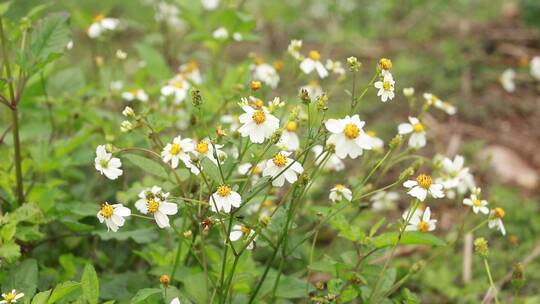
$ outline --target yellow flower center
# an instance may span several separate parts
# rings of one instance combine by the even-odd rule
[[[357,125],[353,124],[354,123],[350,123],[346,125],[344,131],[345,136],[350,139],[354,139],[358,137],[359,135],[360,130]]]
[[[273,67],[278,71],[279,71],[283,69],[283,62],[279,60],[277,60],[273,62]]]
[[[308,82],[308,86],[314,88],[318,88],[319,86],[319,84],[317,80],[311,80]]]
[[[252,116],[253,121],[257,124],[261,124],[265,122],[266,118],[266,114],[261,110],[257,110],[259,111],[255,111]]]
[[[231,189],[228,185],[222,185],[218,187],[217,190],[218,195],[222,197],[226,197],[229,196],[232,190]]]
[[[418,230],[421,232],[427,232],[429,229],[429,225],[428,223],[424,221],[420,221],[417,225]]]
[[[273,158],[273,162],[276,166],[281,167],[285,166],[287,162],[287,160],[286,156],[281,153],[277,153]]]
[[[384,81],[383,84],[383,89],[386,91],[390,91],[391,89],[391,83],[388,81]]]
[[[390,70],[392,67],[392,61],[389,59],[385,58],[381,58],[379,62],[380,67],[384,70]]]
[[[473,205],[477,207],[480,207],[482,205],[481,200],[477,199],[473,200]]]
[[[315,61],[319,61],[321,56],[319,52],[315,50],[311,50],[309,53],[308,57]]]
[[[297,123],[294,121],[289,121],[286,125],[286,127],[287,131],[291,132],[295,132],[297,129]]]
[[[114,209],[111,205],[106,202],[104,203],[103,203],[100,210],[100,214],[104,217],[106,218],[110,218],[113,215]]]
[[[149,198],[147,202],[147,208],[148,212],[152,214],[158,211],[160,203],[154,198]]]
[[[420,174],[417,178],[416,180],[419,186],[425,189],[429,189],[432,183],[432,178],[429,176],[424,174]]]
[[[173,82],[173,86],[178,89],[184,88],[183,87],[184,85],[182,81],[177,80]]]
[[[181,151],[182,150],[180,145],[176,143],[175,143],[171,145],[170,153],[173,155],[178,155]]]
[[[343,191],[346,187],[344,185],[340,184],[336,184],[335,187],[335,189],[339,191]]]
[[[273,206],[273,202],[270,200],[265,200],[263,203],[263,207],[268,208],[272,207]]]
[[[505,214],[505,212],[501,207],[500,209],[499,207],[494,209],[494,213],[495,217],[500,219],[504,218]]]
[[[423,132],[425,129],[424,125],[421,123],[417,123],[413,125],[414,132],[419,133]]]
[[[101,167],[106,168],[108,167],[108,163],[109,161],[105,159],[101,159],[100,162]]]
[[[244,235],[248,235],[250,231],[250,229],[244,225],[241,225],[240,230],[241,228],[241,230]]]
[[[252,101],[252,104],[255,108],[260,109],[264,106],[264,102],[260,99],[257,98]]]
[[[256,65],[259,65],[264,63],[265,62],[263,58],[258,56],[254,58],[254,61]]]
[[[207,142],[203,141],[201,142],[199,142],[196,147],[197,152],[201,153],[202,154],[206,154],[209,150],[209,144]]]
[[[198,63],[195,61],[190,61],[190,62],[186,64],[184,72],[185,71],[186,73],[190,73],[198,69]]]
[[[105,17],[103,14],[99,14],[94,17],[94,22],[98,22],[102,21]]]

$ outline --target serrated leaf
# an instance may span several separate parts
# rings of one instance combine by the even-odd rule
[[[130,154],[123,157],[127,159],[132,163],[146,172],[154,175],[159,177],[167,179],[168,175],[166,171],[162,166],[162,165],[154,161],[138,155]]]
[[[91,304],[97,304],[99,297],[99,283],[97,274],[92,264],[88,263],[85,267],[81,280],[83,295],[87,302]]]
[[[36,30],[32,35],[32,39],[30,45],[30,50],[34,60],[39,63],[46,63],[56,55],[62,54],[71,37],[71,33],[68,24],[69,15],[62,13],[58,13],[56,14],[52,14],[46,17],[36,26]]]
[[[39,293],[35,295],[31,302],[31,304],[46,304],[50,296],[52,289],[45,291]]]
[[[404,232],[402,237],[399,243],[401,245],[424,245],[441,246],[445,246],[447,242],[445,242],[434,235],[429,233],[415,232]],[[398,236],[398,232],[388,232],[390,233],[385,233],[373,239],[372,242],[377,248],[381,248],[385,247],[392,246],[396,243]]]
[[[134,304],[143,302],[152,296],[156,295],[162,292],[160,291],[162,290],[155,288],[145,288],[140,290],[139,290],[135,296],[131,299],[130,303]]]
[[[47,304],[53,304],[69,295],[73,292],[80,288],[81,284],[77,282],[71,281],[67,281],[56,285],[56,286],[53,290],[47,302]]]
[[[5,290],[11,289],[15,289],[22,292],[29,297],[32,297],[36,291],[38,279],[38,265],[36,259],[27,259],[15,267],[13,267],[8,275],[8,282],[7,286],[3,286]]]

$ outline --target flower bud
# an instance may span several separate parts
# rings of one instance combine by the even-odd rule
[[[262,85],[261,81],[253,80],[252,82],[251,80],[250,86],[251,90],[255,91],[259,90],[262,86]]]
[[[486,239],[481,237],[482,238],[479,238],[475,239],[474,244],[475,252],[480,256],[486,259],[489,254],[489,251],[488,242]]]
[[[413,175],[415,171],[414,168],[410,167],[409,167],[403,171],[400,175],[399,177],[400,181],[402,181],[406,180],[411,176]]]
[[[415,262],[410,269],[411,274],[412,273],[416,273],[423,269],[426,263],[422,260],[418,260],[420,261]]]
[[[121,123],[120,130],[123,132],[128,132],[134,129],[133,124],[129,121],[126,120]]]
[[[192,236],[192,231],[190,230],[186,230],[188,231],[183,232],[183,236],[186,238],[188,238]]]
[[[524,271],[524,265],[521,263],[517,263],[513,265],[513,267],[511,283],[516,292],[520,290],[523,286],[525,282]]]
[[[270,140],[273,144],[277,144],[278,143],[280,139],[282,134],[282,130],[280,129],[276,130],[276,132],[271,136]]]
[[[126,106],[122,112],[122,115],[129,118],[129,117],[133,117],[135,116],[135,112],[134,111],[131,107],[127,106]]]
[[[352,56],[347,58],[347,63],[351,72],[357,72],[360,70],[361,64],[356,57]]]
[[[328,97],[325,92],[324,94],[319,95],[316,100],[317,108],[320,111],[327,111],[328,109],[327,105]]]
[[[403,94],[407,97],[412,97],[414,95],[415,91],[416,90],[412,87],[407,87],[409,88],[404,88],[403,90]]]
[[[307,90],[306,89],[302,89],[300,92],[300,96],[299,96],[303,103],[307,104],[311,103],[311,99]]]
[[[385,58],[381,58],[379,61],[379,65],[382,70],[390,70],[392,67],[392,61],[389,59]]]
[[[161,275],[159,279],[160,283],[165,287],[169,287],[168,286],[170,283],[170,278],[169,276],[164,274],[165,275]]]
[[[390,149],[394,149],[398,147],[402,142],[403,140],[403,136],[400,134],[396,134],[398,135],[394,136],[389,143],[389,147]]]

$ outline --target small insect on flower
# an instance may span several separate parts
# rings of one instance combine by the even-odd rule
[[[101,205],[100,211],[97,213],[97,217],[100,222],[101,223],[105,222],[107,229],[116,232],[118,228],[123,226],[125,222],[124,217],[129,217],[131,214],[131,210],[125,207],[121,204],[116,204],[110,205],[107,201]]]
[[[344,199],[350,202],[352,199],[352,191],[348,188],[345,186],[341,184],[336,184],[330,191],[329,198],[333,203],[340,201]]]
[[[123,172],[120,168],[121,168],[122,164],[119,158],[112,157],[112,153],[107,153],[106,148],[105,150],[105,145],[99,145],[96,150],[95,167],[101,174],[106,176],[109,179],[114,180],[121,176]]]
[[[296,121],[288,121],[282,133],[277,146],[284,150],[289,151],[295,151],[299,149],[300,145],[300,141],[298,136],[296,132],[298,125]]]
[[[255,231],[251,229],[250,229],[244,225],[239,225],[237,224],[232,227],[229,237],[230,241],[236,241],[241,239],[242,238],[246,239],[246,240],[251,238],[255,233]],[[255,247],[256,236],[247,246],[246,249],[251,250]]]
[[[404,231],[415,231],[426,232],[435,230],[437,221],[436,219],[431,219],[431,211],[428,206],[423,212],[416,210],[412,216],[409,213],[409,211],[405,211],[402,216],[406,222],[408,216],[410,219]]]
[[[317,145],[312,148],[312,152],[314,153],[316,161],[315,162],[317,166],[321,165],[326,157],[327,159],[324,163],[324,168],[328,170],[339,171],[344,170],[345,166],[342,160],[334,153],[328,151],[324,151],[323,145]],[[328,152],[331,155],[327,156]]]
[[[426,144],[426,137],[425,126],[417,118],[413,117],[408,117],[409,123],[402,123],[398,126],[398,130],[399,134],[407,134],[412,133],[408,141],[408,145],[413,148],[418,149],[424,147]]]
[[[331,144],[335,146],[335,152],[338,157],[342,159],[348,156],[354,159],[361,155],[362,155],[364,149],[369,150],[373,148],[373,142],[370,136],[367,135],[362,129],[366,122],[360,120],[359,116],[355,115],[351,117],[347,115],[344,119],[329,119],[325,124],[327,130],[332,133],[327,140],[327,145]]]
[[[130,101],[137,100],[143,102],[147,102],[149,98],[145,91],[141,89],[133,89],[135,90],[124,92],[121,94],[123,100]]]
[[[189,153],[193,152],[195,148],[195,145],[192,139],[188,138],[181,139],[183,138],[180,136],[178,136],[173,139],[173,142],[166,145],[161,153],[162,160],[166,163],[170,162],[173,169],[178,167],[179,161],[180,160],[187,166],[185,167],[191,168],[191,159]]]
[[[515,71],[512,69],[507,69],[500,75],[499,80],[504,90],[510,93],[514,92],[516,88],[516,86],[514,80],[516,75]]]
[[[0,304],[6,304],[17,303],[17,300],[22,299],[20,298],[24,297],[24,293],[20,292],[18,292],[14,289],[12,289],[12,291],[8,293],[3,293],[1,294],[2,298],[2,300],[0,300]]]
[[[503,209],[499,207],[492,209],[489,216],[488,226],[490,229],[494,229],[499,230],[504,236],[506,233],[505,227],[502,219],[505,217],[505,213],[504,209]]]
[[[424,201],[428,194],[434,198],[444,198],[444,192],[442,191],[443,187],[441,184],[433,183],[432,179],[429,175],[421,174],[414,180],[409,180],[404,183],[403,186],[410,189],[407,193],[413,197],[417,198],[421,201]]]
[[[95,16],[93,22],[90,26],[87,31],[88,36],[93,39],[97,38],[107,31],[113,31],[117,28],[119,24],[119,20],[114,18],[108,18],[101,14]]]
[[[300,65],[300,69],[306,74],[310,74],[311,72],[316,71],[321,79],[327,77],[328,75],[329,74],[324,65],[321,61],[321,56],[319,52],[315,50],[311,50],[306,58],[302,61]]]
[[[540,57],[538,56],[534,56],[530,62],[530,72],[531,76],[538,80],[540,80]]]
[[[241,124],[243,124],[238,130],[243,137],[249,137],[250,141],[254,143],[263,143],[266,139],[270,138],[279,127],[279,119],[271,114],[264,108],[254,109],[253,107],[246,105],[241,105],[244,112],[239,118]]]
[[[381,191],[372,196],[369,201],[373,204],[372,205],[373,210],[377,211],[381,211],[392,210],[396,208],[396,203],[399,198],[399,194],[395,192],[391,192]]]
[[[222,210],[226,213],[230,213],[233,207],[237,208],[241,206],[242,200],[241,196],[236,192],[232,190],[231,186],[223,184],[219,186],[216,191],[211,195],[209,204],[212,211],[214,212],[218,212]]]
[[[275,187],[282,187],[286,181],[292,184],[297,181],[297,175],[303,173],[303,169],[302,165],[298,162],[288,157],[292,153],[290,152],[282,151],[277,153],[270,159],[266,161],[265,169],[264,167],[263,172],[263,176],[269,176],[273,179],[272,184]]]
[[[477,214],[480,212],[487,215],[490,211],[488,207],[488,201],[486,200],[482,200],[479,198],[480,190],[481,189],[477,189],[474,193],[471,194],[469,198],[465,198],[462,203],[469,206],[471,206],[474,213]]]
[[[168,215],[174,215],[178,212],[178,208],[177,204],[166,201],[169,195],[169,193],[162,192],[161,188],[157,186],[153,186],[152,188],[148,188],[143,190],[139,193],[139,200],[135,203],[135,207],[143,214],[152,214],[159,228],[165,228],[170,226],[169,221]]]
[[[395,81],[394,81],[391,72],[387,72],[383,75],[382,79],[374,83],[374,88],[378,89],[377,96],[380,96],[382,102],[387,102],[385,101],[392,100],[395,96],[394,89]]]
[[[266,63],[261,59],[257,58],[254,65],[253,63],[250,67],[252,78],[253,80],[260,81],[264,83],[271,88],[275,89],[279,85],[280,77],[273,65]]]

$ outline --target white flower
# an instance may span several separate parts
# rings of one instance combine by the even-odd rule
[[[281,101],[282,100],[278,97],[275,97],[273,100],[268,102],[268,109],[271,113],[272,112],[277,109],[281,108],[285,106],[285,102]]]
[[[484,214],[488,214],[490,211],[488,207],[488,201],[486,200],[480,200],[478,196],[479,192],[478,190],[477,193],[475,193],[471,194],[470,198],[466,198],[463,200],[463,204],[467,205],[472,207],[473,212],[476,214],[480,212]]]
[[[217,166],[218,164],[217,160],[214,155],[215,154],[217,155],[221,164],[227,156],[225,152],[221,150],[222,146],[217,144],[212,145],[212,144],[208,138],[199,141],[195,146],[195,147],[191,153],[193,154],[195,159],[199,161],[203,159],[203,158],[207,158],[213,163]],[[190,161],[185,165],[190,169],[192,173],[198,175],[200,172],[199,168]]]
[[[175,5],[169,4],[163,1],[157,4],[156,8],[155,21],[163,21],[168,24],[172,28],[179,28],[183,26],[183,22],[179,17],[180,10]]]
[[[309,98],[313,101],[324,93],[321,87],[317,81],[315,80],[310,80],[308,84],[299,88],[299,93],[302,93],[302,90],[305,90],[308,94]]]
[[[327,69],[333,73],[338,75],[341,76],[345,74],[345,70],[341,62],[336,60],[336,61],[330,60],[332,59],[327,59],[326,63],[325,65]]]
[[[324,168],[330,170],[336,171],[340,171],[344,169],[346,167],[345,166],[342,160],[334,153],[332,153],[328,158],[324,165]],[[316,158],[315,164],[320,165],[330,152],[326,151],[324,151],[324,149],[322,145],[317,145],[312,148],[312,151],[315,155],[315,160]]]
[[[494,229],[498,230],[505,236],[506,232],[503,221],[501,220],[503,219],[505,215],[505,211],[501,208],[496,208],[492,210],[491,211],[489,216],[490,220],[488,222],[488,227],[491,229],[495,228]]]
[[[181,159],[188,168],[191,162],[190,158],[189,153],[193,151],[195,147],[193,140],[189,138],[182,139],[182,136],[178,136],[173,139],[173,142],[166,145],[161,153],[162,160],[166,163],[171,162],[171,166],[173,169],[178,167],[179,161]]]
[[[426,232],[435,230],[436,226],[437,220],[431,218],[431,212],[429,206],[422,212],[418,210],[411,216],[409,215],[410,219],[407,226],[406,225],[405,231],[415,231]],[[403,213],[403,218],[406,222],[409,211]]]
[[[184,76],[188,80],[196,84],[202,84],[202,78],[198,65],[199,64],[195,61],[190,61],[190,62],[183,64],[179,67],[180,74]]]
[[[127,57],[127,53],[120,49],[118,49],[115,54],[117,59],[121,60],[125,60]]]
[[[71,40],[67,43],[66,48],[68,50],[69,50],[73,49],[74,45],[74,44],[73,40]]]
[[[220,27],[214,31],[212,35],[214,39],[223,40],[227,39],[229,34],[228,33],[227,29],[224,27]]]
[[[426,101],[427,104],[434,107],[444,111],[445,112],[449,115],[454,115],[457,111],[456,107],[451,104],[448,102],[441,100],[440,98],[433,94],[429,93],[424,93],[423,96]]]
[[[105,222],[107,229],[116,232],[118,228],[123,226],[125,222],[124,217],[129,217],[131,214],[131,210],[125,207],[121,204],[115,204],[111,205],[106,202],[101,205],[100,211],[97,213],[97,217],[101,223]]]
[[[267,110],[263,108],[259,109],[255,109],[250,106],[245,105],[241,107],[246,112],[239,116],[240,123],[244,124],[238,129],[242,137],[249,137],[250,141],[254,143],[263,143],[266,139],[270,138],[275,131],[279,128],[279,119],[272,115]]]
[[[410,189],[407,193],[413,197],[417,198],[421,201],[424,201],[428,194],[434,198],[444,198],[444,192],[442,191],[443,187],[441,184],[433,183],[431,177],[424,174],[420,174],[415,180],[409,180],[404,183],[403,186]]]
[[[516,87],[514,80],[516,74],[514,70],[512,69],[506,69],[501,75],[499,79],[500,82],[505,91],[509,92],[510,93],[514,92]]]
[[[287,50],[289,54],[290,55],[295,59],[299,61],[303,60],[304,58],[304,56],[300,53],[300,49],[301,49],[303,43],[302,40],[291,40],[288,46],[288,48]]]
[[[337,184],[330,190],[329,199],[333,202],[335,202],[340,201],[344,199],[350,202],[352,199],[352,191],[348,188],[345,186],[341,184]]]
[[[288,121],[285,127],[277,144],[277,146],[284,150],[289,151],[295,151],[299,149],[300,143],[298,135],[295,133],[297,129],[297,123],[294,121]]]
[[[269,176],[273,179],[272,184],[275,187],[279,187],[284,186],[285,180],[291,184],[297,181],[297,175],[303,173],[303,167],[299,162],[287,157],[292,153],[283,151],[275,154],[272,159],[267,160],[265,167],[263,170],[263,176]]]
[[[149,98],[145,91],[141,89],[136,89],[134,90],[126,92],[123,92],[122,95],[121,95],[124,100],[129,101],[138,100],[142,102],[147,102]]]
[[[219,6],[220,0],[201,0],[201,3],[204,9],[209,10],[213,10],[215,9]]]
[[[232,227],[229,237],[230,241],[236,241],[244,237],[245,239],[249,239],[253,236],[255,232],[244,225],[237,225],[237,224]],[[245,249],[251,250],[254,248],[255,244],[256,236]]]
[[[120,91],[123,87],[123,82],[119,80],[117,81],[111,81],[109,87],[112,91]]]
[[[227,185],[220,185],[217,189],[211,196],[209,204],[213,212],[218,212],[222,210],[226,213],[231,213],[232,207],[239,208],[242,202],[241,196],[238,193],[234,191]]]
[[[464,167],[464,157],[460,155],[456,155],[452,161],[450,158],[445,157],[442,161],[442,168],[443,176],[440,180],[443,185],[445,189],[452,189],[458,187],[458,186],[469,172],[469,168]]]
[[[316,71],[318,74],[320,78],[324,78],[328,76],[328,72],[323,64],[320,60],[320,53],[317,51],[312,50],[311,52],[310,50],[308,57],[307,57],[302,61],[300,65],[300,69],[306,74],[310,74],[311,72]]]
[[[276,88],[280,80],[279,75],[276,70],[272,65],[263,62],[251,65],[250,68],[253,80],[261,81],[273,89]]]
[[[397,200],[399,199],[399,194],[395,192],[391,192],[381,191],[373,195],[370,199],[370,200],[372,204],[372,208],[376,211],[382,211],[395,209]]]
[[[242,41],[243,39],[243,35],[240,33],[238,32],[236,32],[232,34],[232,37],[234,41]]]
[[[363,149],[369,150],[373,148],[372,144],[372,140],[362,129],[365,123],[366,122],[360,120],[359,116],[355,115],[351,117],[347,115],[344,119],[330,119],[325,122],[326,129],[332,133],[328,139],[327,144],[333,144],[335,147],[335,152],[338,157],[342,159],[348,156],[354,159],[363,153]]]
[[[540,80],[540,57],[536,56],[530,61],[530,73],[535,79]]]
[[[373,149],[379,150],[383,149],[384,145],[384,141],[378,137],[376,136],[376,132],[372,131],[367,131],[366,134],[370,137],[371,141],[371,146],[372,144]]]
[[[106,176],[109,179],[114,180],[121,176],[123,172],[120,168],[122,164],[119,158],[114,158],[111,153],[107,153],[106,148],[105,150],[105,145],[99,145],[96,150],[95,167],[101,174]]]
[[[181,304],[181,302],[179,298],[177,297],[176,297],[169,303],[172,304]]]
[[[408,141],[408,145],[416,149],[424,147],[426,144],[426,136],[425,127],[417,118],[413,117],[408,117],[409,123],[403,123],[398,126],[398,130],[399,134],[407,134],[412,133]]]
[[[379,90],[378,91],[377,96],[380,96],[382,102],[386,102],[388,100],[392,100],[395,96],[394,89],[395,81],[394,81],[390,72],[387,72],[382,75],[384,75],[382,79],[374,83],[374,87]]]
[[[1,301],[0,299],[0,304],[8,304],[15,303],[24,296],[24,293],[19,293],[14,289],[12,289],[12,291],[8,293],[2,293],[1,295],[3,299]]]
[[[415,89],[413,87],[403,88],[403,93],[406,97],[410,97],[414,95],[415,91]]]
[[[173,78],[169,80],[167,84],[161,88],[161,94],[166,97],[170,96],[174,96],[174,101],[177,105],[184,101],[187,96],[190,85],[189,83],[182,74],[178,74]]]
[[[150,189],[145,189],[139,193],[139,200],[135,203],[135,207],[143,214],[153,214],[155,220],[159,228],[170,227],[168,215],[174,215],[178,212],[178,208],[177,204],[165,201],[169,195],[169,193],[163,193],[160,187],[154,186]]]
[[[87,31],[88,36],[91,38],[96,38],[100,36],[105,32],[107,31],[111,31],[115,30],[118,26],[119,22],[119,20],[114,18],[108,18],[101,14],[94,17],[94,21],[90,26]]]

